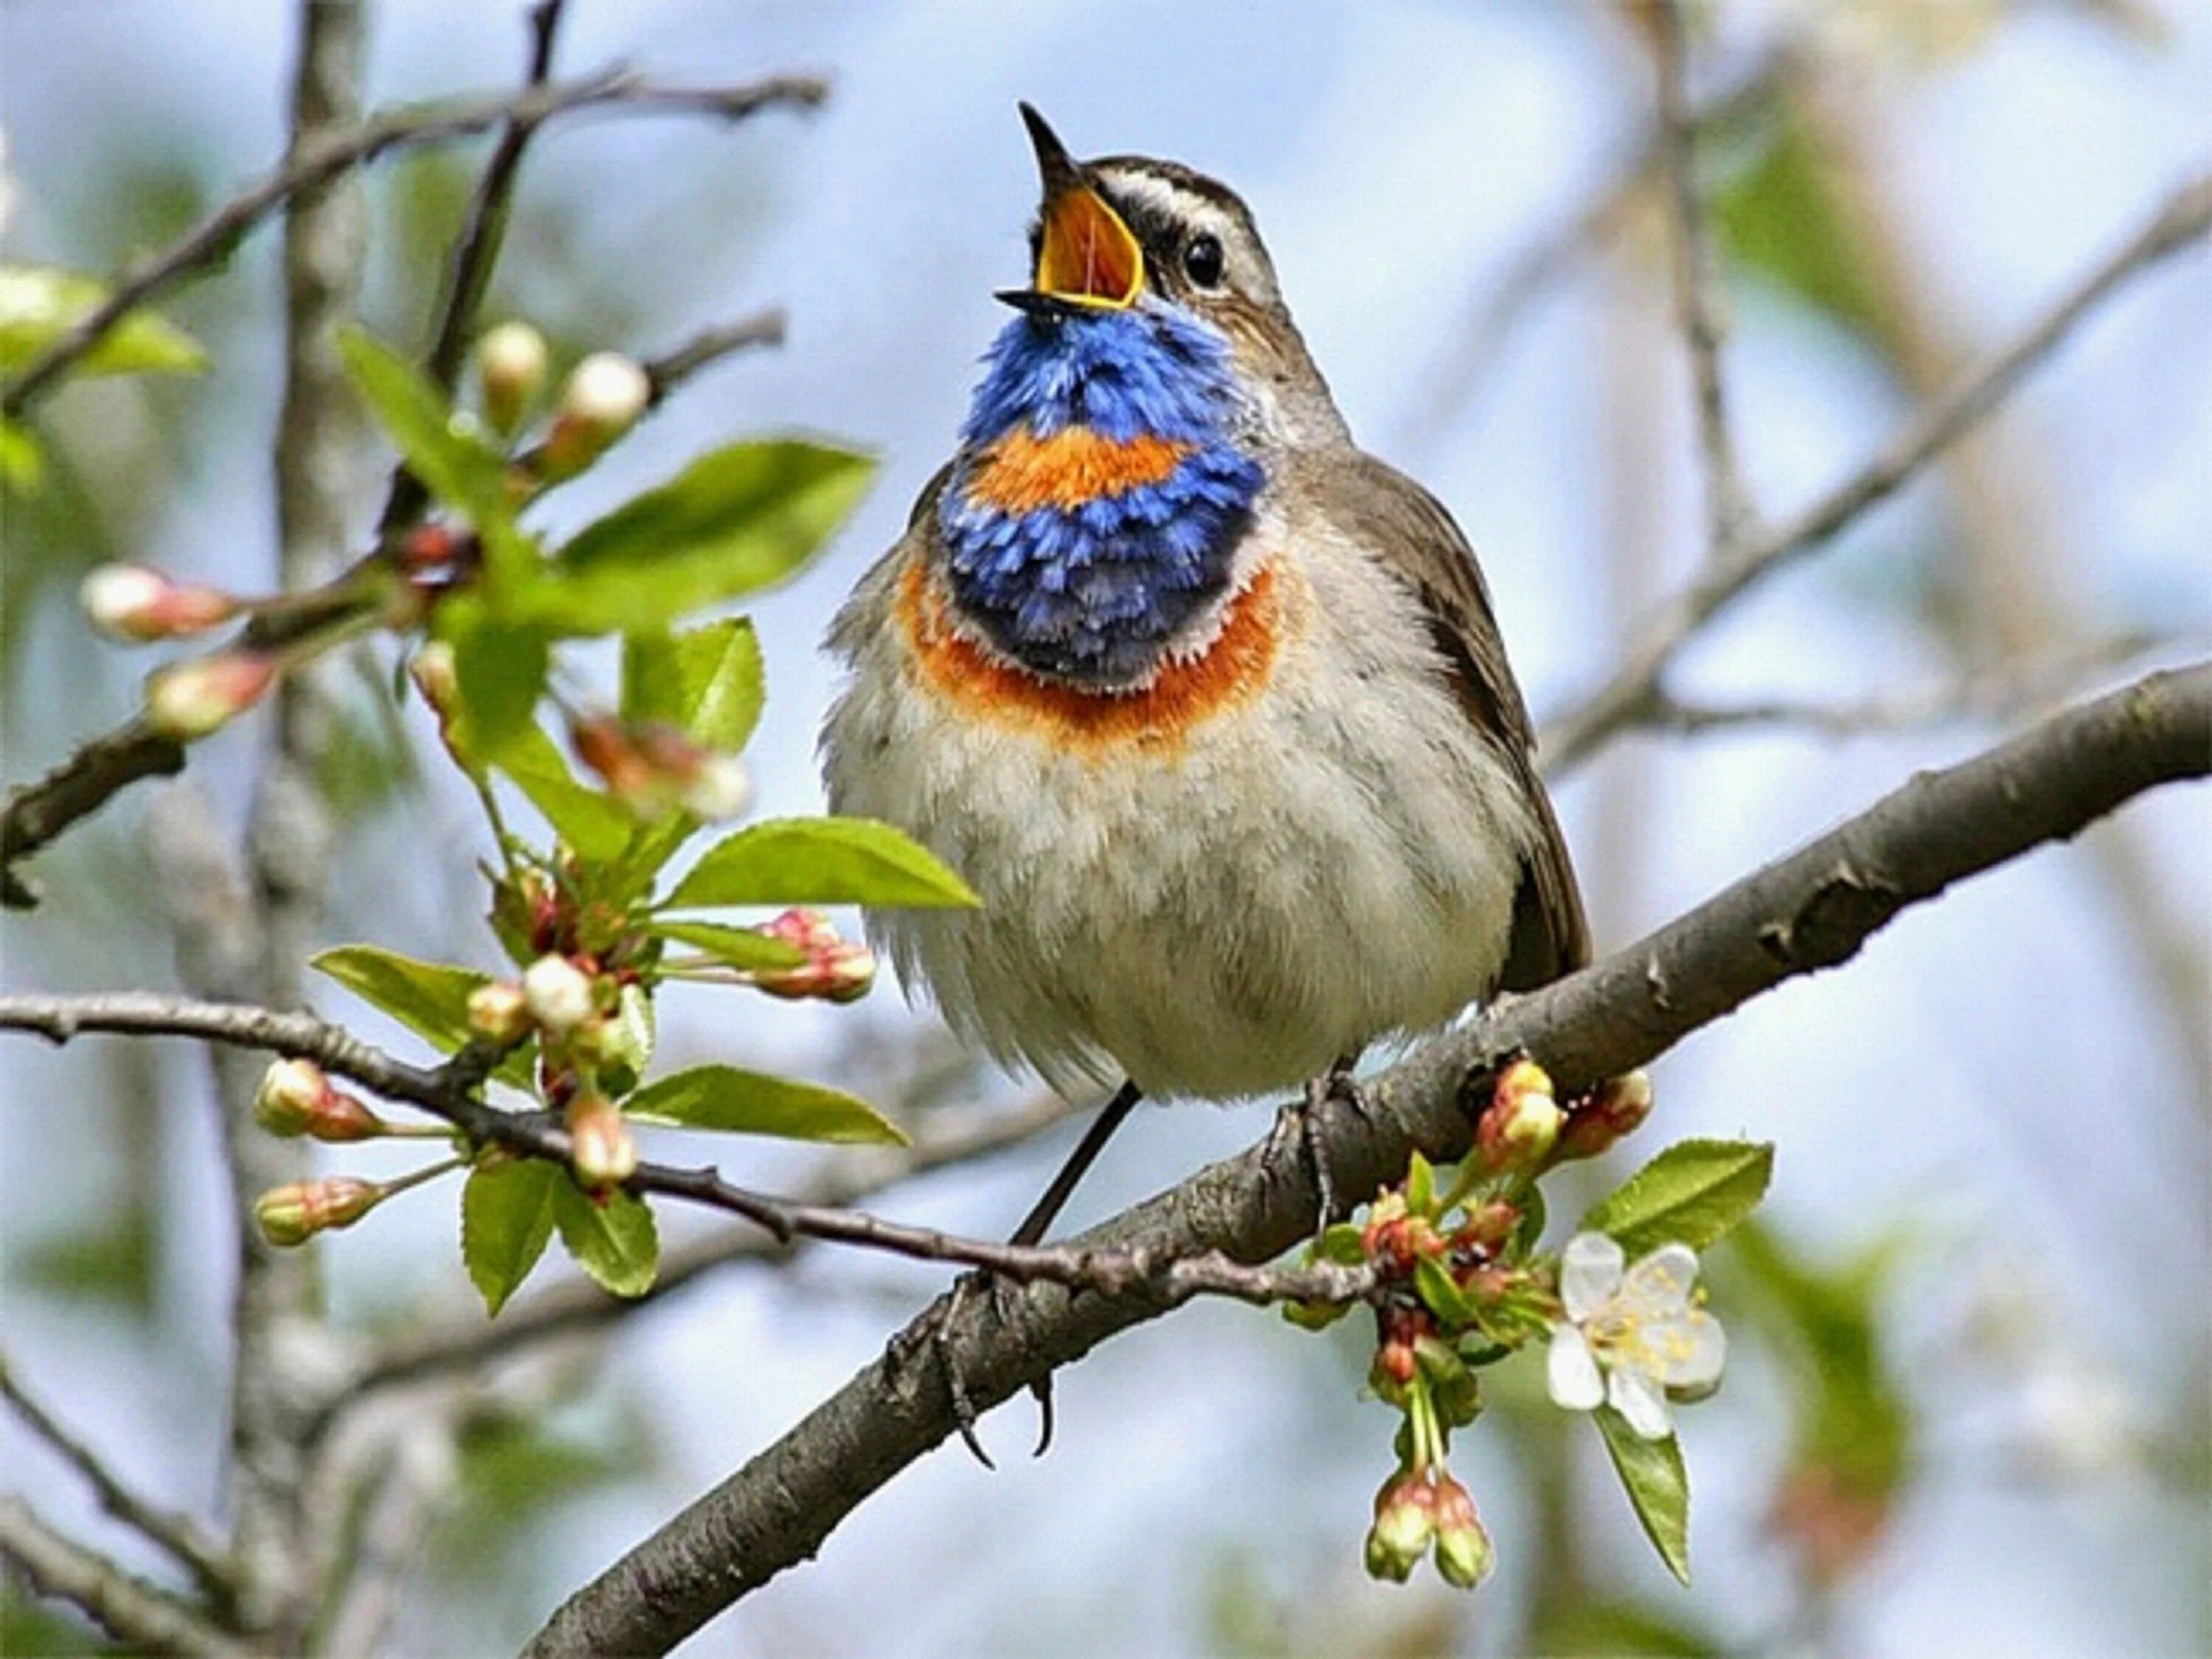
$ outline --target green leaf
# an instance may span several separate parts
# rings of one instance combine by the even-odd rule
[[[672,1124],[698,1129],[770,1135],[824,1142],[906,1145],[908,1139],[897,1127],[857,1097],[820,1085],[720,1065],[709,1065],[682,1071],[645,1085],[623,1103],[626,1114],[635,1120]]]
[[[857,503],[874,470],[873,460],[850,452],[799,441],[742,442],[702,456],[668,483],[643,493],[578,533],[546,569],[547,578],[519,598],[519,615],[576,635],[648,631],[702,606],[758,591],[790,575],[812,556]]]
[[[1771,1144],[1694,1139],[1667,1148],[1583,1217],[1582,1227],[1612,1235],[1632,1257],[1676,1240],[1700,1251],[1725,1236],[1750,1213],[1763,1196],[1771,1180],[1773,1148]]]
[[[504,750],[530,726],[546,681],[550,662],[549,637],[543,629],[498,622],[487,616],[480,602],[460,599],[439,607],[436,632],[453,646],[458,695],[467,721],[465,740],[477,757],[499,761]]]
[[[647,929],[652,934],[690,945],[741,971],[770,970],[798,967],[806,961],[805,953],[794,945],[748,928],[714,923],[667,920],[653,921]]]
[[[665,629],[651,629],[629,633],[623,640],[619,714],[625,723],[658,720],[681,725],[684,710],[683,681],[675,640]]]
[[[511,526],[513,515],[506,489],[507,463],[496,451],[458,422],[448,402],[412,364],[363,331],[350,328],[339,333],[338,346],[349,380],[399,451],[409,470],[435,498],[468,520],[487,538]]]
[[[498,757],[499,767],[541,813],[561,840],[588,861],[614,860],[629,845],[636,821],[613,797],[580,783],[549,735],[533,722],[524,726],[507,744]]]
[[[1645,1441],[1609,1406],[1601,1406],[1594,1414],[1607,1450],[1638,1519],[1669,1571],[1686,1588],[1690,1583],[1688,1542],[1689,1493],[1686,1471],[1678,1438],[1672,1435],[1661,1441]]]
[[[1310,1260],[1350,1267],[1362,1266],[1366,1261],[1364,1230],[1357,1224],[1348,1222],[1332,1224],[1322,1231],[1307,1247]]]
[[[1433,1206],[1435,1200],[1435,1171],[1429,1160],[1418,1150],[1412,1154],[1405,1188],[1406,1201],[1408,1211],[1416,1216],[1426,1216]]]
[[[1786,110],[1755,161],[1711,198],[1711,212],[1716,234],[1728,258],[1762,275],[1880,344],[1894,333],[1885,319],[1879,276],[1838,185],[1844,182],[1832,157],[1824,154],[1815,131]]]
[[[1448,1329],[1457,1330],[1476,1321],[1476,1309],[1442,1263],[1434,1259],[1423,1257],[1415,1264],[1415,1287],[1423,1303]]]
[[[45,456],[37,439],[30,427],[0,416],[0,485],[25,496],[36,492],[44,477]]]
[[[467,1273],[486,1302],[488,1316],[495,1316],[538,1261],[553,1231],[556,1188],[568,1182],[562,1170],[544,1159],[529,1158],[482,1164],[471,1170],[462,1194],[462,1252]]]
[[[678,635],[675,641],[682,688],[680,722],[694,739],[709,749],[732,752],[743,749],[757,726],[765,696],[763,663],[757,633],[749,619],[737,618],[716,622]]]
[[[887,907],[944,908],[976,906],[980,902],[969,888],[933,854],[888,824],[862,818],[831,817],[769,820],[739,830],[706,852],[665,902],[668,907],[848,902]]]
[[[566,1176],[553,1183],[553,1217],[564,1245],[587,1274],[611,1293],[625,1297],[640,1297],[651,1288],[657,1273],[659,1249],[656,1227],[651,1210],[643,1201],[625,1191],[613,1190],[594,1199]]]
[[[449,1054],[465,1045],[472,1035],[466,1018],[468,996],[490,977],[483,973],[447,964],[428,963],[372,945],[356,945],[328,949],[310,960],[312,965]],[[535,1083],[529,1045],[508,1055],[493,1075],[517,1087],[530,1088]]]
[[[107,285],[82,274],[51,268],[0,265],[0,370],[13,371],[40,355],[107,296]],[[74,375],[199,373],[208,366],[205,351],[190,335],[149,310],[129,310],[69,371]]]

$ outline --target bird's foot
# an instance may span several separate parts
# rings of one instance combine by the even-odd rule
[[[1340,1060],[1324,1073],[1308,1081],[1302,1099],[1284,1105],[1262,1150],[1263,1166],[1271,1173],[1279,1172],[1293,1152],[1311,1170],[1318,1197],[1317,1232],[1328,1227],[1336,1211],[1335,1186],[1323,1132],[1326,1110],[1332,1102],[1340,1102],[1364,1121],[1370,1115],[1360,1087],[1352,1074],[1352,1060]]]
[[[996,1464],[981,1443],[976,1426],[979,1418],[961,1362],[951,1335],[969,1297],[987,1287],[995,1317],[1003,1326],[1013,1321],[1022,1288],[1012,1281],[978,1269],[957,1278],[947,1299],[892,1338],[886,1352],[893,1366],[904,1366],[925,1349],[935,1356],[942,1374],[955,1425],[967,1450],[986,1468],[995,1470]],[[1054,1424],[1051,1380],[1048,1373],[1030,1386],[1041,1409],[1041,1433],[1034,1455],[1042,1456],[1051,1442]]]

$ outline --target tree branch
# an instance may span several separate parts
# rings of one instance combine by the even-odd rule
[[[34,1593],[70,1601],[118,1640],[160,1653],[206,1656],[208,1659],[246,1659],[251,1650],[223,1633],[186,1602],[54,1530],[17,1497],[0,1497],[0,1557]]]
[[[191,1572],[210,1596],[226,1598],[235,1586],[235,1565],[223,1544],[190,1515],[162,1509],[142,1498],[118,1479],[96,1453],[55,1419],[39,1402],[22,1392],[3,1353],[0,1355],[0,1394],[31,1429],[76,1470],[93,1489],[105,1511],[152,1541]]]
[[[1472,1025],[1431,1042],[1369,1085],[1366,1115],[1329,1108],[1319,1124],[1340,1192],[1366,1192],[1401,1177],[1415,1147],[1441,1159],[1463,1153],[1472,1129],[1462,1092],[1515,1048],[1537,1054],[1563,1087],[1583,1087],[1653,1060],[1685,1036],[1787,979],[1840,963],[1901,909],[2047,841],[2067,838],[2143,790],[2212,772],[2212,664],[2157,676],[2057,717],[1961,766],[1920,776],[1856,817],[1731,887],[1641,942],[1528,997],[1503,1000]],[[846,1513],[955,1430],[943,1358],[948,1353],[979,1408],[999,1403],[1118,1332],[1164,1311],[1154,1285],[1139,1282],[1120,1296],[1035,1285],[999,1310],[992,1297],[970,1297],[944,1327],[945,1341],[878,1359],[769,1448],[569,1598],[526,1650],[537,1658],[662,1652],[786,1568],[813,1555]],[[1076,1249],[1265,1261],[1310,1231],[1316,1198],[1306,1173],[1289,1163],[1271,1170],[1257,1148],[1216,1165],[1081,1237]]]
[[[2208,173],[2176,191],[2147,224],[2002,349],[1963,374],[1857,472],[1790,520],[1754,538],[1728,558],[1714,562],[1650,622],[1628,649],[1626,660],[1601,690],[1546,729],[1541,740],[1554,775],[1588,757],[1605,738],[1645,714],[1674,657],[1706,621],[1754,584],[1822,544],[1869,508],[1887,497],[2004,398],[2027,373],[2050,355],[2096,306],[2133,276],[2205,235],[2212,227],[2212,174]]]
[[[116,281],[106,299],[75,323],[0,391],[0,415],[16,417],[134,308],[177,281],[223,262],[244,234],[289,199],[395,149],[453,140],[506,124],[535,125],[582,111],[615,107],[737,120],[770,106],[815,107],[827,97],[827,82],[812,76],[780,76],[748,86],[689,88],[659,85],[618,69],[573,81],[547,84],[522,93],[403,106],[374,118],[349,131],[299,149],[285,164],[242,191],[166,248],[146,258]]]

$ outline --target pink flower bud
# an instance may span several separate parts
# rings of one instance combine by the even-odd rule
[[[80,586],[80,601],[94,625],[112,636],[138,642],[206,632],[234,617],[243,608],[236,598],[208,586],[178,585],[152,568],[135,563],[106,563],[88,573]]]
[[[510,433],[517,427],[542,388],[549,369],[549,350],[542,333],[526,321],[508,320],[491,328],[478,340],[475,350],[475,362],[486,420],[496,432]]]
[[[1364,1541],[1365,1568],[1372,1577],[1403,1583],[1426,1553],[1435,1535],[1434,1490],[1424,1475],[1408,1473],[1395,1477],[1378,1492],[1375,1505],[1375,1519]]]
[[[638,1155],[634,1138],[618,1108],[608,1098],[593,1091],[580,1092],[567,1107],[566,1121],[571,1141],[571,1160],[579,1179],[592,1187],[617,1186],[628,1179],[637,1169]]]
[[[256,1221],[269,1243],[280,1247],[296,1246],[320,1231],[348,1226],[372,1210],[386,1194],[381,1185],[349,1176],[331,1176],[277,1187],[262,1194],[253,1205]]]
[[[256,1123],[270,1134],[289,1138],[306,1133],[325,1103],[335,1092],[325,1074],[314,1063],[300,1058],[275,1060],[265,1071],[252,1106]]]
[[[1466,1489],[1449,1475],[1441,1475],[1437,1481],[1434,1507],[1437,1566],[1440,1575],[1456,1589],[1474,1589],[1487,1577],[1494,1566],[1494,1551]]]
[[[815,950],[805,964],[792,969],[756,970],[750,977],[757,988],[784,1000],[822,1000],[842,1004],[858,1000],[871,989],[877,969],[876,956],[867,945],[854,943],[835,943]]]
[[[532,1013],[523,986],[510,981],[492,981],[472,990],[466,1002],[466,1018],[471,1032],[490,1042],[504,1045],[519,1042],[532,1030]]]
[[[1577,1104],[1570,1114],[1559,1139],[1559,1154],[1564,1158],[1589,1158],[1605,1152],[1643,1124],[1652,1109],[1653,1093],[1647,1073],[1638,1068],[1605,1083],[1587,1100]]]
[[[1476,1155],[1484,1174],[1495,1175],[1535,1167],[1551,1155],[1565,1119],[1553,1095],[1549,1076],[1531,1061],[1522,1060],[1509,1066],[1496,1084],[1492,1102],[1477,1124]]]
[[[148,722],[162,735],[186,743],[209,735],[256,703],[266,692],[276,677],[277,666],[274,659],[239,650],[181,663],[156,671],[148,680],[144,698]]]
[[[539,1026],[556,1036],[567,1034],[592,1018],[597,1010],[593,980],[562,955],[548,953],[533,963],[523,975],[522,990],[528,1013]]]
[[[632,360],[617,353],[600,352],[586,356],[573,370],[563,385],[553,425],[538,458],[540,470],[550,479],[564,479],[584,469],[636,422],[650,401],[651,385],[642,369]]]

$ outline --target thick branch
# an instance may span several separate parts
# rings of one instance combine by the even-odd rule
[[[116,1639],[153,1652],[209,1656],[212,1659],[245,1659],[250,1650],[217,1629],[187,1603],[52,1529],[18,1498],[0,1497],[0,1558],[34,1593],[70,1601]]]
[[[283,167],[245,190],[167,247],[145,258],[116,282],[106,298],[71,326],[0,392],[0,416],[17,416],[134,308],[179,279],[221,264],[247,231],[293,197],[395,149],[459,138],[506,124],[537,125],[550,118],[589,109],[613,107],[738,119],[775,105],[813,107],[827,97],[827,84],[817,77],[786,76],[736,88],[684,88],[655,84],[617,70],[533,88],[524,93],[405,106],[379,115],[346,134],[303,147]]]
[[[1856,474],[1793,518],[1709,567],[1652,620],[1627,651],[1626,660],[1602,688],[1542,734],[1552,771],[1562,771],[1589,756],[1605,738],[1647,712],[1666,667],[1702,624],[1752,586],[1825,543],[1871,507],[1894,493],[1925,465],[2000,403],[2027,372],[2050,355],[2098,304],[2132,276],[2203,236],[2212,227],[2212,174],[2203,175],[2176,192],[2146,225],[2004,347],[1962,374]]]
[[[2067,838],[2143,790],[2212,772],[2212,665],[2163,675],[2057,717],[1962,766],[1920,776],[1867,811],[1720,894],[1644,941],[1532,996],[1502,1002],[1472,1026],[1431,1042],[1372,1084],[1367,1117],[1331,1109],[1321,1126],[1340,1192],[1365,1192],[1401,1177],[1411,1150],[1450,1158],[1464,1152],[1471,1129],[1462,1092],[1508,1051],[1524,1046],[1571,1088],[1650,1062],[1690,1033],[1787,979],[1842,963],[1900,909],[2047,841]],[[534,1656],[662,1652],[785,1568],[811,1556],[856,1504],[954,1431],[939,1350],[924,1344],[902,1359],[879,1358],[767,1450],[646,1540],[560,1608],[527,1650]],[[1082,1237],[1078,1249],[1266,1261],[1310,1231],[1316,1195],[1302,1170],[1266,1166],[1257,1148],[1209,1169]],[[1003,1320],[990,1297],[969,1297],[944,1333],[970,1399],[980,1407],[1000,1402],[1115,1334],[1164,1311],[1154,1288],[1140,1284],[1121,1297],[1040,1285],[1012,1299]]]
[[[31,1429],[87,1480],[107,1513],[149,1540],[190,1571],[210,1595],[226,1597],[234,1587],[235,1567],[222,1543],[190,1515],[164,1510],[139,1497],[115,1475],[100,1456],[53,1418],[41,1404],[21,1391],[3,1354],[0,1356],[0,1394]]]

